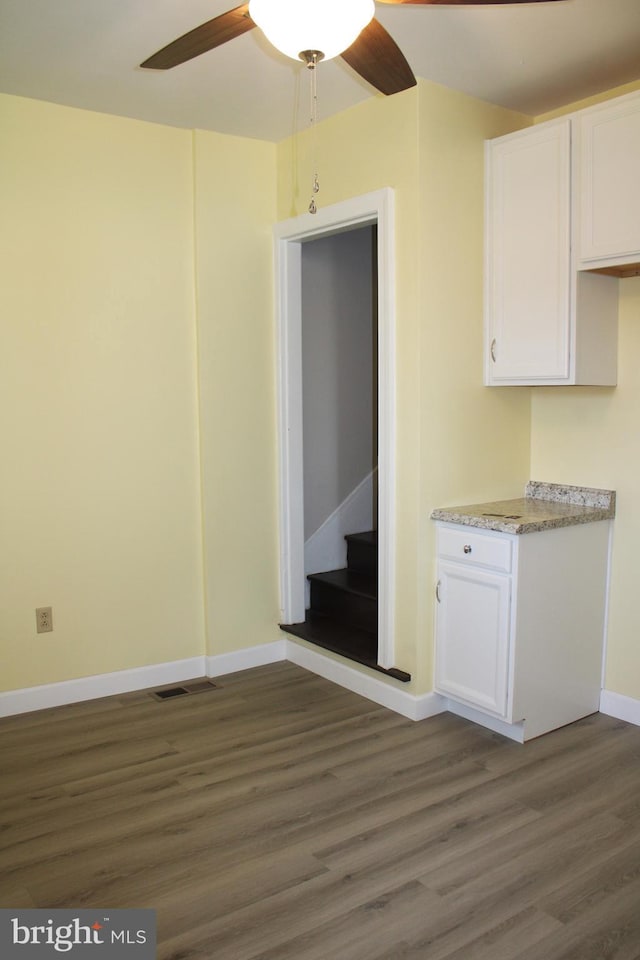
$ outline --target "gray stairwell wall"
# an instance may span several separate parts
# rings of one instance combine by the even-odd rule
[[[369,226],[302,244],[302,323],[305,541],[309,539],[335,511],[372,472],[375,466],[375,349],[374,296],[375,228]],[[373,525],[374,504],[371,498],[369,516]]]

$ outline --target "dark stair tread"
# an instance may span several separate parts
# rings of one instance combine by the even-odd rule
[[[377,599],[377,579],[372,576],[346,568],[320,573],[311,574],[306,578],[311,582],[326,585],[332,588],[373,600]]]
[[[377,529],[373,531],[368,531],[349,534],[345,535],[345,540],[361,543],[364,545],[370,545],[373,547],[377,547],[378,541],[378,534]]]
[[[377,664],[377,637],[373,634],[344,625],[326,617],[316,617],[310,616],[306,621],[298,624],[280,625],[282,630],[292,635],[309,642],[403,682],[408,682],[411,678],[410,674],[396,668],[385,669]]]

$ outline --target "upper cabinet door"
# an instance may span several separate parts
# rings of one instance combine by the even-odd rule
[[[577,118],[580,148],[579,174],[580,216],[580,244],[579,257],[584,266],[594,266],[594,261],[628,263],[640,259],[640,95],[633,94],[580,113]]]
[[[487,143],[486,192],[485,308],[486,324],[486,382],[490,384],[564,381],[570,374],[571,307],[571,120],[552,121]]]

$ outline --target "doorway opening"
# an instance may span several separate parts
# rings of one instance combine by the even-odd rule
[[[301,253],[303,440],[304,568],[306,577],[304,622],[287,626],[289,633],[375,669],[378,661],[377,416],[377,223],[303,241]]]
[[[395,353],[393,193],[384,189],[278,225],[275,231],[277,271],[277,307],[279,330],[279,380],[281,624],[291,634],[405,681],[411,677],[396,666],[393,634],[395,586]]]

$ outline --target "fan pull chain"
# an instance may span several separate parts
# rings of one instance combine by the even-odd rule
[[[315,215],[317,212],[316,196],[320,189],[319,180],[317,170],[317,122],[318,118],[317,107],[317,65],[322,55],[313,51],[307,59],[307,66],[310,72],[310,122],[312,133],[312,159],[314,172],[312,183],[312,197],[308,209],[309,213]]]

